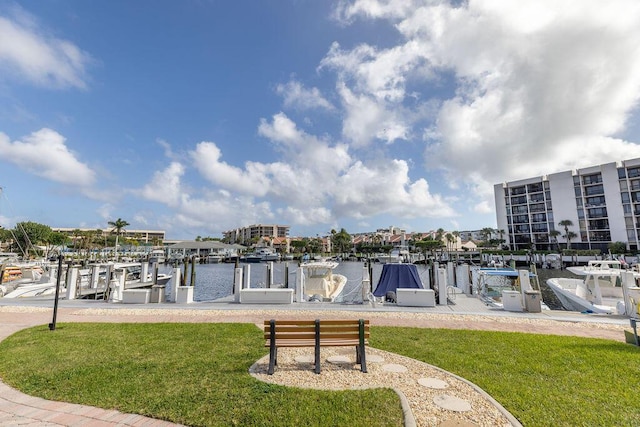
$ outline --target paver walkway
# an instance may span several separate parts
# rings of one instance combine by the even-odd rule
[[[61,402],[55,402],[28,396],[0,382],[0,426],[174,426],[175,424],[130,414]],[[384,325],[470,329],[483,329],[597,337],[624,341],[623,326],[580,322],[569,319],[565,322],[541,319],[534,321],[526,319],[492,317],[484,315],[455,315],[402,312],[385,313],[369,312],[365,316],[371,319],[371,325]],[[97,305],[91,306],[60,307],[56,322],[234,322],[251,322],[260,324],[269,316],[286,314],[288,318],[307,317],[319,314],[308,310],[256,309],[218,309],[214,307],[193,309],[187,306],[179,307],[134,309]],[[51,322],[52,310],[44,307],[11,305],[0,307],[0,340],[24,328],[39,325],[46,325]],[[361,312],[340,310],[330,311],[324,310],[321,315],[326,318],[337,317],[345,318],[363,316]]]

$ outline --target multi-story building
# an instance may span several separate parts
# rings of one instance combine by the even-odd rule
[[[278,238],[284,238],[289,237],[290,226],[282,225],[274,225],[256,224],[245,227],[235,229],[224,232],[224,241],[231,244],[238,243],[246,245],[251,243],[252,241],[256,242],[263,237]]]
[[[637,251],[640,231],[640,158],[628,160],[546,175],[494,185],[494,192],[498,230],[505,231],[505,238],[511,249],[555,250],[557,243],[567,244],[574,249],[599,249],[606,253],[609,242],[625,242],[629,251]],[[567,242],[565,228],[558,223],[569,220],[572,224],[567,231],[576,235]]]

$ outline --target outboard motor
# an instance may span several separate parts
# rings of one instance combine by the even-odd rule
[[[392,291],[388,291],[385,295],[385,302],[396,303],[396,293]]]

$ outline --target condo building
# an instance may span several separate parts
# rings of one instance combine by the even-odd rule
[[[266,224],[255,224],[248,226],[226,231],[223,233],[225,242],[230,243],[248,244],[253,240],[259,239],[263,237],[276,238],[284,238],[289,237],[290,226],[286,225]]]
[[[568,244],[573,249],[599,249],[606,253],[610,242],[625,242],[629,251],[637,251],[640,231],[640,158],[632,159],[519,180],[495,185],[494,192],[498,230],[503,230],[506,242],[510,249],[556,250],[559,244],[564,248]],[[567,242],[565,228],[558,223],[569,219],[573,225],[568,227],[568,231],[576,235]]]

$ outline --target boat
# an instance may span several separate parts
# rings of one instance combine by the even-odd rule
[[[209,253],[207,256],[207,262],[210,263],[221,263],[224,259],[225,258],[223,254],[215,253]]]
[[[165,253],[163,249],[155,249],[151,251],[149,258],[149,263],[156,263],[161,264],[165,263],[166,259]]]
[[[393,249],[390,253],[386,254],[378,254],[374,260],[382,264],[401,263],[406,262],[409,258],[409,252],[406,250]]]
[[[527,270],[516,270],[512,268],[499,266],[493,267],[484,267],[471,270],[473,287],[477,297],[485,303],[488,307],[510,311],[523,311],[526,305],[525,300],[525,294],[530,291],[534,291],[531,283],[532,279],[536,279],[537,275]],[[549,307],[540,300],[540,310],[549,310]]]
[[[546,283],[556,296],[565,310],[589,313],[628,315],[633,312],[637,303],[637,296],[634,303],[632,299],[638,292],[638,282],[640,278],[640,272],[625,269],[620,261],[612,260],[591,260],[584,266],[566,268],[573,273],[583,278],[567,278],[561,277],[548,279]]]
[[[302,291],[307,301],[332,302],[341,294],[347,282],[347,277],[340,274],[333,273],[333,271],[340,263],[332,261],[311,261],[303,263],[299,266],[303,273],[303,280]]]
[[[171,274],[157,273],[155,279],[152,272],[149,272],[144,280],[141,279],[142,268],[140,263],[109,263],[105,264],[95,264],[85,269],[78,269],[78,274],[75,286],[75,298],[94,298],[101,297],[118,283],[124,281],[124,289],[148,288],[155,284],[166,285],[171,278]],[[11,291],[6,293],[5,298],[54,297],[57,284],[56,280],[57,276],[55,269],[51,269],[48,273],[41,276],[38,280],[18,285]],[[59,293],[60,298],[66,298],[67,273],[66,269],[61,276],[61,281]],[[111,277],[107,280],[107,271]],[[92,277],[97,277],[94,284]]]
[[[240,260],[244,262],[251,263],[278,261],[280,260],[280,255],[274,249],[265,247],[266,248],[259,248],[254,252],[244,255]]]

